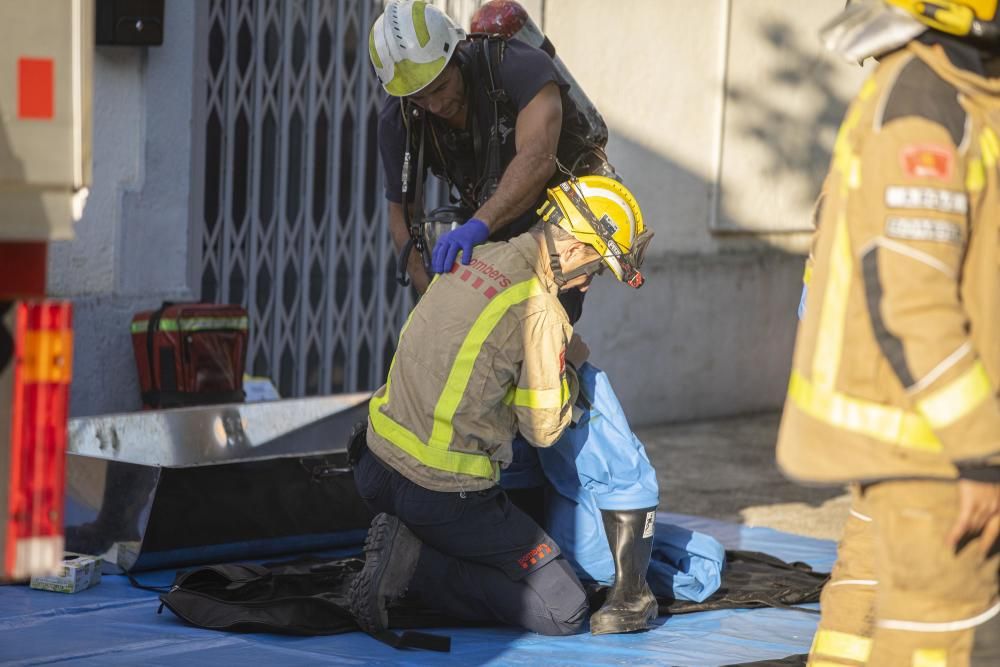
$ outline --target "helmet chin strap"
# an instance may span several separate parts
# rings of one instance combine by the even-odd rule
[[[977,20],[973,20],[970,36],[973,37],[979,47],[992,54],[1000,53],[1000,26],[995,22],[985,22]]]
[[[554,280],[560,288],[578,276],[585,275],[590,276],[598,273],[602,269],[603,260],[599,258],[586,263],[569,272],[563,270],[560,257],[556,249],[554,239],[551,233],[551,229],[549,224],[543,225],[543,231],[549,256],[549,264],[553,274]]]

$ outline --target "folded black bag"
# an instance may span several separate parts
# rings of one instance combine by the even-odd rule
[[[236,564],[206,566],[178,573],[169,591],[160,596],[160,613],[164,606],[186,622],[202,628],[234,632],[267,632],[298,635],[329,635],[360,630],[347,606],[347,594],[352,578],[363,567],[363,560],[355,557],[329,561],[313,558],[264,565]],[[450,638],[410,631],[399,634],[385,631],[372,636],[395,648],[419,648],[445,652],[450,650]],[[434,613],[420,613],[412,618],[406,613],[390,612],[390,626],[398,628],[426,627],[443,624],[444,619]]]
[[[179,573],[169,591],[160,596],[161,604],[190,624],[207,629],[236,632],[266,632],[301,635],[331,635],[359,629],[348,609],[347,596],[352,579],[364,566],[360,555],[332,560],[310,557],[266,565],[238,564],[205,566]],[[726,551],[727,562],[720,590],[701,603],[662,598],[658,601],[661,615],[731,608],[777,607],[800,609],[794,605],[816,602],[829,574],[814,571],[804,563],[788,563],[767,554],[744,551]],[[403,629],[462,626],[471,624],[432,611],[418,599],[406,598],[389,608],[390,628]],[[450,650],[450,638],[408,630],[398,635],[388,631],[372,635],[395,648],[421,648],[440,651]],[[595,591],[591,600],[592,608],[600,607],[606,589]]]

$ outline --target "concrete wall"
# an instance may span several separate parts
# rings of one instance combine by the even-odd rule
[[[809,227],[811,206],[827,167],[834,134],[846,104],[863,74],[859,68],[824,57],[818,46],[817,29],[844,5],[838,0],[790,4],[782,0],[705,0],[695,3],[666,0],[632,0],[609,9],[605,0],[546,0],[542,13],[545,32],[610,125],[609,155],[642,206],[646,219],[656,232],[646,259],[647,285],[636,294],[617,284],[596,285],[588,299],[579,329],[590,343],[593,361],[609,371],[629,415],[635,424],[694,419],[774,409],[783,401],[793,346],[803,258]]]
[[[826,167],[834,130],[862,72],[821,57],[815,45],[818,26],[842,6],[841,0],[819,0],[791,5],[784,0],[633,0],[612,4],[604,0],[530,0],[525,4],[610,124],[609,155],[636,194],[656,235],[647,258],[648,285],[637,294],[608,280],[592,289],[580,329],[592,348],[592,359],[611,373],[627,411],[637,424],[745,413],[779,407],[783,396],[793,341],[803,251],[810,205]],[[197,0],[171,0],[166,12],[165,45],[159,48],[99,47],[94,65],[94,177],[91,198],[74,241],[53,246],[49,278],[53,294],[72,298],[76,305],[77,348],[71,410],[73,416],[134,409],[140,404],[127,328],[131,314],[168,298],[192,297],[190,261],[199,254],[191,239],[192,96],[202,93],[195,25],[204,6]],[[471,0],[452,0],[463,13]]]
[[[75,226],[76,239],[51,245],[48,278],[51,295],[72,299],[74,305],[75,355],[70,409],[73,416],[137,409],[141,405],[128,327],[133,314],[170,298],[191,298],[188,280],[192,107],[196,0],[172,0],[165,14],[165,46],[160,48],[97,47],[94,62],[93,184],[83,218]]]

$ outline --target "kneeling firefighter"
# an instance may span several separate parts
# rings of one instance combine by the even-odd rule
[[[606,267],[625,284],[637,285],[644,250],[651,236],[632,193],[612,179],[590,175],[549,190],[550,210],[527,232],[507,242],[483,244],[471,265],[437,277],[414,309],[400,338],[387,381],[371,398],[366,446],[354,469],[359,493],[377,516],[368,535],[365,567],[351,587],[351,608],[363,628],[379,633],[387,623],[387,604],[407,590],[436,610],[460,619],[504,622],[547,635],[576,633],[587,619],[588,603],[583,587],[558,545],[530,516],[513,504],[496,480],[512,458],[512,441],[518,432],[534,447],[552,447],[570,424],[579,392],[578,371],[588,356],[556,296],[563,290],[585,289]],[[657,614],[656,600],[643,594],[642,627]],[[627,585],[645,594],[642,563],[627,572],[637,580]]]
[[[935,666],[1000,665],[1000,601],[998,583],[1000,516],[1000,63],[1000,14],[997,0],[882,0],[851,5],[822,32],[826,46],[855,63],[874,56],[880,62],[850,106],[839,132],[819,214],[812,269],[777,446],[778,465],[787,476],[811,484],[852,484],[852,506],[831,578],[821,597],[822,616],[809,658],[812,665]]]
[[[419,290],[425,267],[413,265],[421,253],[408,254],[412,246],[421,250],[430,272],[450,270],[460,247],[462,264],[470,264],[474,242],[463,237],[487,220],[490,240],[507,240],[521,233],[537,219],[535,209],[541,204],[543,214],[555,216],[570,206],[567,197],[588,186],[583,182],[566,194],[556,188],[550,191],[551,204],[546,202],[544,184],[555,186],[573,174],[615,174],[602,150],[607,140],[606,124],[555,55],[553,48],[518,4],[509,0],[495,0],[484,5],[473,18],[474,35],[468,36],[437,8],[419,3],[390,5],[372,29],[372,62],[390,98],[380,115],[379,140],[384,165],[391,227],[398,246],[402,244],[401,228],[409,231],[400,268],[408,266]],[[594,633],[621,632],[644,628],[649,614],[655,615],[655,600],[645,581],[658,497],[655,473],[636,439],[601,441],[593,437],[586,447],[590,469],[577,469],[575,457],[547,457],[549,477],[579,480],[575,492],[561,495],[578,501],[574,507],[587,509],[586,521],[595,528],[595,541],[611,540],[611,548],[579,543],[583,551],[570,558],[579,573],[595,577],[599,583],[614,584],[606,606],[592,621]],[[580,494],[588,494],[585,476],[609,473],[634,463],[641,469],[626,471],[629,479],[642,479],[642,493],[626,498],[623,486],[603,494],[600,503],[580,501]],[[461,205],[438,209],[422,218],[423,175],[428,166],[454,189]],[[584,292],[567,288],[558,294],[572,324],[580,317]],[[409,43],[414,17],[420,17],[429,41]],[[609,396],[615,405],[600,405],[598,411],[616,415],[621,409],[609,388],[600,396]],[[640,273],[625,277],[634,287],[641,284]],[[520,437],[514,447],[531,447]],[[573,449],[569,440],[558,449]],[[509,489],[509,474],[501,483]]]

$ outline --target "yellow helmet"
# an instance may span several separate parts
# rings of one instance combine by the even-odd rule
[[[996,41],[1000,34],[1000,26],[997,21],[998,0],[884,0],[889,4],[900,8],[922,23],[935,30],[950,34],[979,40]]]
[[[571,179],[547,191],[547,202],[537,211],[545,222],[559,226],[579,240],[593,247],[601,256],[601,260],[614,274],[618,280],[636,288],[641,287],[645,279],[639,271],[645,250],[654,233],[645,227],[641,211],[632,193],[620,182],[604,176],[584,176]]]
[[[998,0],[861,0],[851,3],[838,15],[820,30],[821,39],[826,48],[852,62],[860,62],[871,56],[877,57],[900,47],[930,29],[953,35],[966,40],[995,47],[1000,44],[1000,23],[997,16]]]

